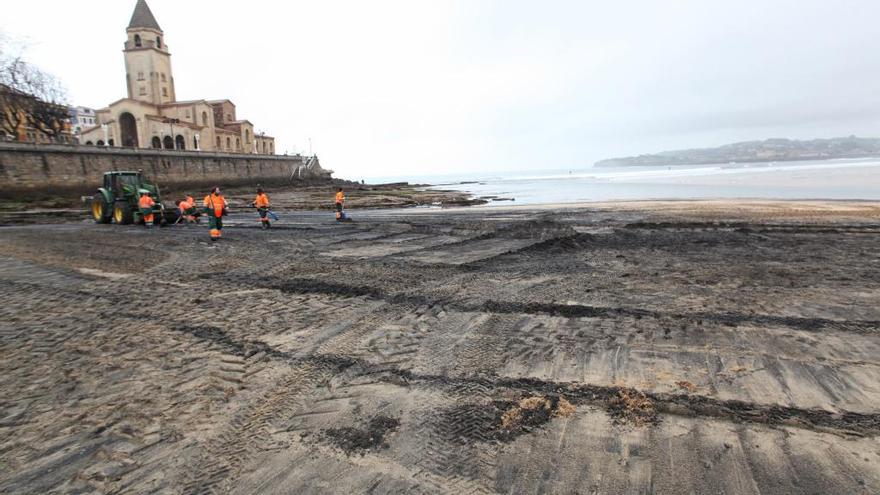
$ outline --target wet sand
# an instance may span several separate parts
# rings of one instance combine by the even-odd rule
[[[260,231],[254,214],[234,213],[223,241],[211,245],[205,226],[154,230],[78,223],[0,228],[0,493],[878,493],[880,481],[880,204],[863,202],[683,201],[495,208],[351,211],[355,224],[335,224],[327,212],[285,212],[273,231]]]

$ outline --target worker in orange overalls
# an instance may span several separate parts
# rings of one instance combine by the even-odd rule
[[[196,207],[196,203],[194,199],[190,194],[186,194],[186,202],[190,205],[191,211],[190,215],[192,216],[194,223],[199,223],[201,214]]]
[[[147,191],[143,191],[139,200],[139,208],[147,228],[151,228],[153,224],[154,220],[153,208],[155,205],[155,201],[151,197]]]
[[[209,195],[204,198],[204,202],[205,211],[209,218],[210,235],[212,241],[218,240],[222,234],[222,219],[227,213],[227,203],[225,199],[222,195],[219,187],[215,187]]]
[[[196,210],[194,201],[191,196],[187,196],[185,199],[179,202],[178,205],[180,216],[186,223],[196,223]]]
[[[344,218],[344,211],[343,213],[345,199],[345,195],[343,190],[340,186],[337,191],[335,198],[336,220],[341,222]]]
[[[260,217],[263,229],[271,228],[269,213],[270,203],[267,195],[262,188],[258,188],[255,200],[251,205],[256,208]]]

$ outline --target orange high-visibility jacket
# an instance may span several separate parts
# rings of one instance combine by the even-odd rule
[[[270,205],[268,196],[265,193],[257,195],[254,202],[254,206],[258,208],[268,208]]]
[[[345,196],[343,192],[337,192],[335,198],[335,202],[338,203],[343,203],[345,200]]]
[[[139,208],[144,209],[151,208],[155,205],[155,201],[149,196],[147,195],[143,195],[139,200]]]
[[[185,212],[190,209],[193,205],[189,198],[187,198],[179,203],[179,208],[181,212]]]
[[[204,206],[214,212],[214,216],[218,218],[222,217],[223,211],[227,205],[225,198],[222,195],[210,194],[204,198]]]

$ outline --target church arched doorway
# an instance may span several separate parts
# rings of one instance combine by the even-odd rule
[[[185,140],[183,136],[181,135],[177,135],[176,140],[176,149],[181,150],[185,150],[186,148]]]
[[[170,136],[165,136],[163,140],[164,148],[165,149],[174,149],[174,141],[172,137]]]
[[[157,149],[161,149],[162,147],[162,143],[160,138],[156,136],[155,135],[152,139],[152,148]]]
[[[135,148],[139,147],[139,143],[138,136],[136,119],[131,113],[125,112],[120,115],[119,119],[122,138],[122,143],[123,147],[128,147]]]

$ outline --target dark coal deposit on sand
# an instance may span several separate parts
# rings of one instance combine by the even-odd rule
[[[692,493],[879,493],[880,481],[880,207],[870,203],[676,202],[559,209],[425,210],[353,211],[354,223],[337,225],[328,213],[281,211],[282,221],[266,232],[246,213],[231,216],[222,241],[212,244],[204,226],[146,229],[79,222],[0,227],[0,493]]]

